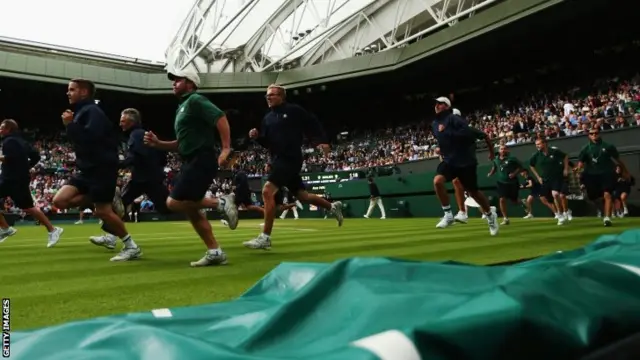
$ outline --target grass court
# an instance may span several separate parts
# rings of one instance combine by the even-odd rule
[[[32,225],[18,226],[18,233],[0,245],[0,297],[11,298],[12,329],[20,330],[51,325],[77,319],[231,300],[238,296],[281,262],[329,262],[339,259],[358,256],[379,256],[421,260],[451,260],[479,264],[487,264],[537,256],[560,250],[569,250],[588,244],[602,234],[618,233],[633,227],[634,219],[615,219],[613,228],[605,228],[599,218],[575,218],[571,224],[559,228],[553,219],[512,219],[511,225],[501,227],[499,237],[489,237],[486,221],[477,218],[464,225],[458,225],[442,230],[435,229],[436,219],[345,219],[344,227],[338,228],[334,220],[277,220],[274,230],[272,251],[247,250],[240,244],[260,233],[259,220],[241,221],[237,230],[231,231],[217,222],[213,223],[216,234],[229,258],[229,266],[190,269],[189,262],[199,259],[204,253],[203,245],[186,222],[151,222],[127,225],[131,233],[144,252],[143,260],[115,264],[108,260],[117,252],[92,245],[88,240],[89,235],[99,235],[98,224],[66,225],[62,240],[55,248],[47,249],[45,229]]]

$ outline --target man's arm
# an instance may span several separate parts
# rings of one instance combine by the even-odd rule
[[[218,132],[220,136],[222,151],[230,152],[231,148],[230,131],[230,126],[226,116],[223,116],[218,119],[216,123],[216,127]]]
[[[517,158],[513,157],[512,158],[513,162],[514,161],[516,165],[516,169],[512,172],[510,174],[510,178],[516,178],[522,169],[523,168],[522,164]]]
[[[607,152],[618,166],[621,168],[623,177],[628,178],[630,177],[630,174],[626,165],[622,160],[619,155],[619,153],[616,147],[612,145],[608,145],[606,149],[607,149]]]
[[[497,169],[496,163],[494,162],[492,163],[492,167],[491,169],[487,175],[487,177],[491,177],[492,176],[496,173]]]
[[[103,139],[106,135],[106,129],[110,124],[109,120],[103,112],[96,106],[89,106],[81,115],[81,119],[76,119],[68,124],[66,130],[68,135],[77,143],[86,144],[90,144],[103,141]]]
[[[537,171],[535,167],[536,163],[536,155],[534,154],[529,161],[529,165],[531,173],[533,173],[533,174],[540,184],[542,184],[542,179]]]
[[[40,153],[37,149],[30,145],[29,146],[28,155],[30,168],[32,168],[40,162],[41,158]]]
[[[201,114],[209,126],[216,128],[220,137],[222,151],[230,152],[231,147],[230,134],[230,126],[228,121],[224,112],[210,101],[204,98],[199,102]]]
[[[19,158],[22,154],[19,143],[15,139],[11,139],[4,142],[2,148],[2,156],[0,156],[0,161],[5,162],[9,162],[13,161],[17,158]]]

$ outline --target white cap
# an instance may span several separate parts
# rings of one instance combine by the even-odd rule
[[[185,78],[189,80],[194,83],[196,87],[200,87],[200,79],[198,74],[194,69],[190,68],[186,68],[182,70],[178,69],[168,72],[168,76],[169,80],[174,80],[177,78]]]
[[[460,110],[459,110],[455,108],[452,111],[453,114],[459,116],[461,116],[461,114]]]
[[[450,100],[446,97],[440,97],[434,100],[439,103],[443,103],[447,105],[449,107],[451,107],[451,103]]]

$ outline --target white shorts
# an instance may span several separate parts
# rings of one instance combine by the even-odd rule
[[[480,207],[478,203],[472,198],[471,197],[467,197],[464,203],[466,207],[478,208]]]

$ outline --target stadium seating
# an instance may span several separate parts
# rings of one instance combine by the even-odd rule
[[[495,104],[486,110],[460,109],[470,125],[486,132],[496,145],[503,143],[509,145],[531,142],[538,136],[553,138],[579,135],[594,127],[599,127],[603,130],[636,126],[640,126],[640,77],[628,80],[608,79],[598,81],[599,86],[585,94],[572,93],[573,95],[548,95],[543,98],[532,98],[510,106]],[[391,128],[386,128],[354,134],[348,141],[335,144],[329,158],[322,156],[315,148],[302,149],[305,153],[304,171],[318,171],[353,170],[413,161],[436,157],[436,143],[426,123],[422,121]],[[70,146],[60,134],[44,134],[37,130],[25,130],[35,141],[35,145],[41,152],[42,160],[34,169],[31,187],[37,206],[48,212],[58,212],[51,204],[52,197],[73,172],[75,156]],[[264,176],[268,153],[260,147],[251,145],[246,150],[234,153],[233,162],[255,177]],[[166,168],[168,187],[180,168],[180,159],[171,153]],[[230,179],[217,179],[212,185],[211,193],[231,191]],[[20,213],[13,205],[10,199],[5,199],[5,211]],[[120,173],[124,181],[130,175],[126,170]],[[416,114],[417,119],[425,114]]]

